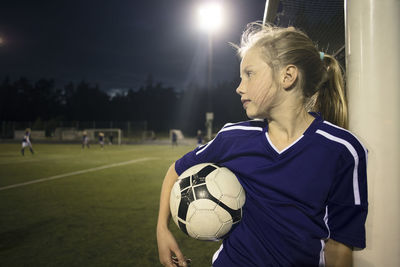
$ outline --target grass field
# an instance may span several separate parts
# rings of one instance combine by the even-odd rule
[[[158,209],[159,196],[162,180],[167,169],[172,162],[194,147],[188,146],[173,147],[162,145],[106,146],[103,151],[97,146],[93,146],[88,150],[82,150],[80,145],[34,144],[35,154],[25,151],[25,156],[20,155],[20,144],[0,144],[0,266],[159,266],[155,232]],[[193,267],[211,266],[211,256],[221,243],[197,241],[186,236],[171,221],[170,228],[174,233],[182,250],[187,257],[191,258]]]

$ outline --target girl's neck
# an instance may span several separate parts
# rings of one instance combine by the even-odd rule
[[[311,124],[314,119],[314,117],[307,112],[302,106],[297,106],[299,107],[293,108],[287,107],[276,110],[271,113],[268,119],[268,133],[270,137],[281,142],[291,142],[299,138],[306,130]]]

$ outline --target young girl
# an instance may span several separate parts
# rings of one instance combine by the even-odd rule
[[[101,132],[99,134],[99,143],[102,150],[104,149],[104,134],[105,133]]]
[[[89,142],[89,138],[86,131],[83,131],[82,136],[82,149],[86,148],[85,147],[85,145],[88,149],[90,147]]]
[[[21,153],[24,157],[24,152],[26,147],[28,147],[32,155],[34,154],[34,153],[30,139],[31,130],[28,128],[27,128],[24,135],[23,139],[22,140],[22,144]]]
[[[168,227],[170,190],[178,175],[191,166],[205,162],[213,162],[228,168],[235,173],[247,193],[242,220],[225,240],[212,259],[213,266],[352,266],[352,249],[365,247],[365,222],[367,214],[366,150],[357,138],[347,130],[347,111],[341,70],[335,58],[319,52],[310,39],[303,33],[293,28],[280,28],[253,23],[244,34],[238,51],[242,59],[240,67],[241,82],[236,91],[239,95],[247,116],[253,120],[225,125],[213,140],[182,157],[169,168],[162,186],[157,232],[157,236],[160,262],[165,266],[186,266],[185,259]],[[175,254],[180,263],[174,265],[172,258]]]

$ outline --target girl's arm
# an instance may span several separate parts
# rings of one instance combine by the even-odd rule
[[[170,197],[171,190],[174,184],[178,177],[178,175],[175,170],[175,164],[172,164],[168,170],[165,177],[163,182],[161,191],[159,213],[158,217],[157,230],[157,238],[159,257],[161,263],[165,266],[176,266],[172,260],[172,256],[174,255],[178,258],[179,266],[187,266],[185,259],[182,253],[179,248],[177,243],[171,232],[169,231],[168,226],[170,215],[170,209],[169,205]]]
[[[329,239],[326,243],[324,253],[325,251],[325,259],[326,267],[349,267],[353,266],[352,259],[352,249],[349,247],[343,244],[332,239]]]

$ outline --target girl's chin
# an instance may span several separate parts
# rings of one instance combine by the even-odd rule
[[[245,109],[246,114],[248,118],[252,119],[256,118],[258,114],[257,110],[248,105]]]
[[[246,114],[249,119],[256,119],[257,117],[257,115],[246,111]]]
[[[262,115],[263,114],[257,114],[259,113],[252,112],[248,110],[246,110],[246,114],[249,119],[264,119],[267,117]]]

